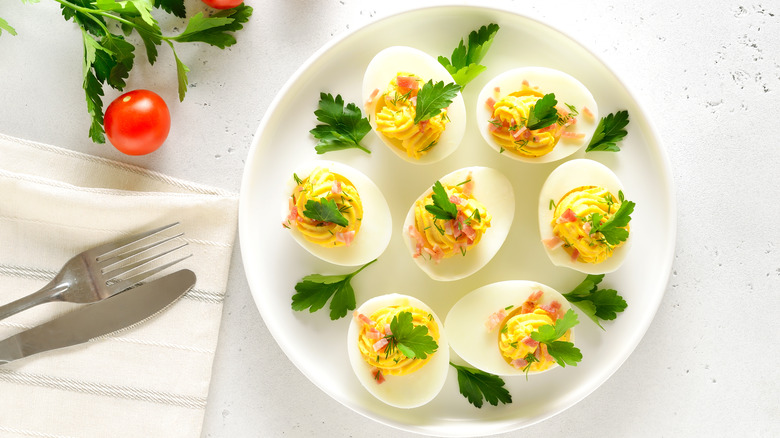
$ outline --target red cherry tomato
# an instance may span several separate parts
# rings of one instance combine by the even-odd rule
[[[159,148],[167,138],[170,128],[170,113],[164,100],[157,94],[149,90],[139,89],[122,94],[109,105],[105,112],[104,119],[104,127],[109,141],[120,151],[129,155],[142,155],[150,153]]]
[[[236,7],[243,3],[243,0],[203,0],[204,3],[211,7],[218,9],[228,9]]]

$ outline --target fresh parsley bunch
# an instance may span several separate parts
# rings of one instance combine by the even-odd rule
[[[223,10],[210,16],[199,12],[187,20],[184,30],[176,36],[164,35],[152,12],[157,9],[181,18],[186,18],[184,0],[53,0],[60,4],[64,20],[71,20],[80,27],[84,47],[83,66],[83,86],[86,95],[87,109],[92,118],[88,136],[96,143],[105,143],[103,101],[105,84],[119,91],[124,90],[129,73],[135,63],[135,46],[125,39],[135,31],[142,40],[149,63],[154,64],[158,55],[158,47],[166,43],[173,52],[177,68],[178,89],[179,99],[183,100],[187,90],[188,82],[187,73],[191,70],[180,60],[175,49],[175,43],[202,42],[222,49],[237,43],[232,33],[242,29],[254,10],[243,4],[231,9]],[[0,34],[4,29],[13,36],[17,32],[4,20],[0,19]],[[28,3],[33,3],[39,0],[22,0]]]

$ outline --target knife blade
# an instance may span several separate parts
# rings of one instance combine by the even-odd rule
[[[197,277],[191,270],[183,269],[141,285],[110,298],[84,306],[63,316],[12,336],[0,342],[0,365],[11,361],[46,351],[72,346],[121,330],[150,318],[166,308],[194,286]]]

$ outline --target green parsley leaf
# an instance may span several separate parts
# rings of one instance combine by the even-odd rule
[[[431,79],[418,91],[414,123],[415,124],[428,119],[437,115],[445,108],[449,106],[457,95],[461,88],[458,84],[450,83],[438,82],[434,84]]]
[[[177,36],[170,39],[178,42],[203,42],[222,49],[233,45],[237,42],[235,38],[230,32],[241,30],[251,15],[252,11],[251,7],[242,4],[235,8],[223,10],[210,16],[206,16],[201,12],[190,18],[184,31]]]
[[[593,214],[591,218],[591,225],[592,223],[591,233],[600,232],[604,237],[607,243],[611,245],[615,245],[626,240],[629,235],[629,231],[624,228],[629,224],[635,206],[634,202],[624,200],[619,208],[611,218],[600,224],[601,215],[597,214]]]
[[[557,122],[558,118],[558,113],[556,108],[557,102],[554,93],[549,93],[540,98],[530,110],[526,126],[530,130],[537,130],[551,125]]]
[[[352,148],[357,148],[370,154],[370,150],[360,145],[360,141],[371,129],[368,119],[363,116],[359,107],[353,103],[346,104],[340,94],[334,98],[331,94],[321,93],[318,108],[314,113],[318,121],[322,123],[309,131],[318,141],[315,149],[319,155],[327,152]]]
[[[453,52],[450,60],[443,56],[439,56],[438,60],[448,71],[452,76],[456,83],[463,89],[466,85],[480,74],[486,70],[485,66],[479,64],[487,53],[499,28],[497,24],[492,23],[477,30],[471,32],[468,37],[468,48],[464,43],[463,39],[461,39],[459,45]]]
[[[170,46],[172,50],[175,60],[177,69],[178,87],[178,94],[180,101],[183,101],[187,90],[188,84],[188,80],[187,73],[191,70],[180,59],[177,54],[172,43],[169,41]]]
[[[0,17],[0,36],[4,30],[13,36],[16,36],[17,34],[16,30],[10,25],[7,21]]]
[[[454,203],[450,201],[449,197],[440,181],[436,181],[433,187],[433,196],[432,194],[433,205],[426,205],[425,209],[435,217],[438,219],[447,220],[456,219],[458,212],[457,207]]]
[[[330,305],[330,317],[332,321],[346,316],[348,311],[356,309],[356,301],[354,291],[350,283],[352,278],[368,266],[377,261],[375,259],[350,274],[340,275],[326,275],[314,274],[308,275],[295,285],[296,294],[292,296],[292,310],[299,311],[308,309],[311,314],[324,307],[328,300],[332,297]]]
[[[487,400],[492,406],[497,406],[499,402],[507,404],[512,402],[511,393],[504,387],[505,383],[501,377],[470,367],[457,365],[450,362],[450,365],[456,369],[459,388],[459,392],[473,405],[478,408],[483,407],[483,400]]]
[[[623,110],[613,114],[611,113],[601,119],[590,142],[586,148],[586,152],[595,151],[608,151],[615,152],[620,151],[620,147],[616,143],[620,141],[628,134],[625,128],[629,122],[629,115],[627,110]]]
[[[575,366],[582,359],[582,355],[579,349],[575,347],[573,343],[565,341],[558,341],[566,332],[579,323],[576,313],[570,309],[562,317],[555,321],[554,325],[542,325],[530,335],[532,339],[537,341],[546,345],[548,353],[552,356],[561,367],[565,367],[567,364]]]
[[[303,213],[305,217],[315,220],[315,221],[328,222],[344,227],[348,226],[349,222],[340,212],[334,199],[320,198],[318,202],[314,200],[308,200],[305,206]]]
[[[599,320],[613,320],[617,317],[617,313],[623,312],[627,307],[626,301],[614,289],[598,289],[598,284],[602,281],[604,274],[597,275],[589,274],[581,283],[568,293],[563,294],[566,299],[582,311],[603,330]]]
[[[428,333],[428,328],[424,325],[413,325],[413,315],[409,312],[401,312],[392,318],[390,325],[390,330],[393,334],[388,336],[390,352],[393,348],[397,348],[400,352],[410,359],[418,358],[423,360],[427,358],[427,355],[436,352],[438,345],[434,339]]]

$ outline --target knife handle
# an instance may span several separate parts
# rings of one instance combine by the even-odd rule
[[[56,298],[68,285],[56,284],[52,282],[47,285],[38,291],[19,299],[4,305],[0,306],[0,320],[4,319],[15,314],[40,304],[56,300]]]

